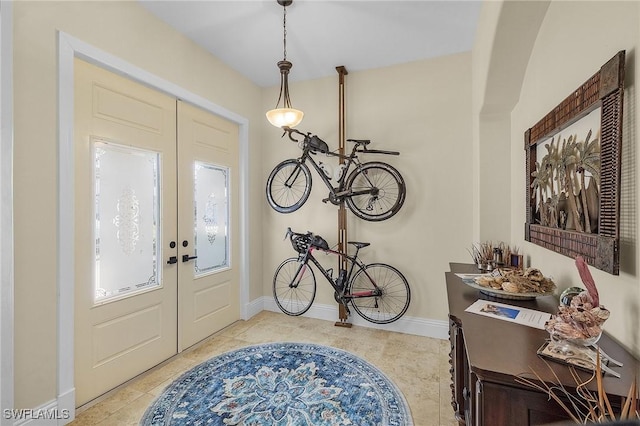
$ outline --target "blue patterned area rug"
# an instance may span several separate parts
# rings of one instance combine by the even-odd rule
[[[320,345],[300,343],[272,343],[247,347],[217,356],[188,371],[170,385],[147,410],[141,420],[140,425],[266,425],[270,426],[335,425],[357,425],[407,426],[413,424],[408,405],[398,388],[379,370],[368,362],[342,350]]]

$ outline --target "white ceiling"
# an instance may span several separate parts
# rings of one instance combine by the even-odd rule
[[[359,71],[468,51],[472,48],[481,4],[480,0],[461,1],[457,0],[367,0],[295,0],[287,9],[287,59],[294,64],[289,77],[290,81],[302,81],[336,74],[335,67],[343,65],[350,71]],[[276,63],[283,58],[283,8],[274,0],[210,0],[206,1],[174,0],[140,0],[144,7],[261,87],[279,85],[279,72]]]

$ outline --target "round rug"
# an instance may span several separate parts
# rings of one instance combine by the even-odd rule
[[[379,370],[371,364],[343,350],[320,345],[301,343],[271,343],[242,348],[215,357],[191,369],[170,385],[147,410],[141,420],[140,425],[276,425],[280,426],[325,425],[364,425],[405,426],[413,424],[407,403],[398,388]]]

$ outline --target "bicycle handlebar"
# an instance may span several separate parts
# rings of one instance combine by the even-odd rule
[[[310,133],[305,134],[301,132],[296,129],[291,128],[287,126],[285,126],[281,128],[285,131],[284,132],[282,136],[283,138],[285,134],[288,134],[289,139],[295,142],[300,142],[292,136],[292,132],[293,133],[299,134],[306,138],[310,136]]]
[[[319,235],[314,235],[311,231],[307,231],[305,234],[292,231],[290,227],[286,231],[285,239],[288,237],[294,249],[300,254],[304,254],[311,248],[321,249],[326,251],[329,250],[329,246],[326,240]]]
[[[306,237],[310,237],[313,235],[312,232],[308,231],[307,232],[306,234],[299,233],[292,231],[291,227],[288,227],[284,239],[297,237],[300,236]]]

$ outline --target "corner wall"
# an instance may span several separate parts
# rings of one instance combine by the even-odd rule
[[[472,207],[473,176],[471,172],[471,54],[466,53],[367,71],[351,72],[346,76],[346,138],[371,139],[371,149],[398,150],[401,156],[363,155],[366,161],[385,161],[395,166],[404,177],[407,187],[407,197],[404,205],[397,215],[383,222],[365,222],[348,212],[348,240],[370,242],[371,246],[360,251],[366,263],[383,262],[395,266],[405,275],[411,286],[412,298],[407,317],[438,320],[445,323],[448,313],[444,275],[450,261],[460,262],[469,260],[467,250],[472,241]],[[288,242],[281,240],[288,226],[299,232],[312,231],[323,236],[332,245],[337,244],[337,207],[322,202],[329,192],[313,170],[313,186],[310,198],[299,211],[289,214],[278,214],[265,204],[263,224],[264,258],[264,297],[271,297],[271,281],[273,272],[281,261],[295,254]],[[293,105],[305,112],[305,117],[298,130],[317,133],[333,150],[337,150],[338,73],[335,77],[293,84],[290,89]],[[266,124],[264,131],[264,160],[262,172],[264,183],[275,164],[283,160],[301,155],[298,147],[287,139],[280,139],[281,131]],[[317,276],[319,293],[315,302],[335,306],[333,291],[322,277]],[[265,92],[265,110],[271,107],[278,94],[275,89]],[[337,166],[335,158],[318,155],[316,159]],[[336,269],[336,259],[326,258],[327,266]]]
[[[636,85],[638,80],[637,51],[639,45],[639,2],[569,2],[555,1],[550,4],[533,49],[522,86],[521,98],[512,115],[512,139],[521,138],[526,128],[530,127],[594,73],[620,50],[627,50],[624,100],[621,199],[621,255],[620,276],[614,276],[590,267],[599,291],[601,303],[611,311],[611,317],[605,324],[605,330],[636,354],[640,354],[640,285],[637,271],[639,246],[637,231],[639,208],[637,163],[638,165],[637,132],[639,120],[637,105]],[[549,274],[555,277],[562,288],[574,285],[582,285],[573,260],[528,243],[522,243],[530,256],[532,264],[541,266]],[[521,151],[511,168],[512,180],[524,178],[524,151]],[[524,222],[524,200],[512,214],[512,219]],[[513,237],[522,239],[522,231],[513,229]]]
[[[553,277],[561,290],[574,285],[582,285],[573,260],[524,241],[525,199],[523,183],[525,179],[523,133],[594,73],[619,50],[626,50],[627,54],[623,132],[621,230],[621,271],[618,277],[590,268],[599,290],[602,302],[612,313],[605,326],[605,330],[638,356],[640,352],[640,288],[638,277],[638,240],[637,229],[640,207],[637,165],[639,160],[637,140],[639,118],[636,85],[639,77],[636,63],[639,34],[640,11],[638,2],[594,1],[553,1],[546,4],[532,24],[529,8],[540,2],[503,2],[498,4],[486,3],[485,7],[490,13],[492,25],[479,26],[484,38],[490,40],[489,34],[495,34],[493,41],[474,48],[474,64],[485,65],[474,67],[474,95],[480,96],[473,101],[476,107],[495,109],[495,99],[507,96],[514,101],[497,109],[506,117],[503,126],[510,128],[508,139],[494,141],[488,140],[480,127],[473,132],[481,148],[484,144],[499,143],[511,150],[507,177],[511,183],[510,242],[522,249],[530,265],[540,268],[545,274]],[[503,48],[502,60],[509,59],[508,44],[518,53],[522,46],[530,46],[523,68],[511,67],[496,56]],[[535,35],[523,34],[522,28],[506,25],[507,17],[512,21],[525,20],[535,27]],[[500,79],[514,71],[520,83],[506,88],[490,83]],[[482,121],[483,117],[480,109],[474,109],[474,120]],[[488,62],[475,61],[476,57],[491,58]],[[481,216],[480,227],[486,224],[486,217]],[[485,92],[478,93],[478,87],[485,87]],[[481,185],[480,193],[490,189]],[[475,85],[477,79],[482,85]]]

